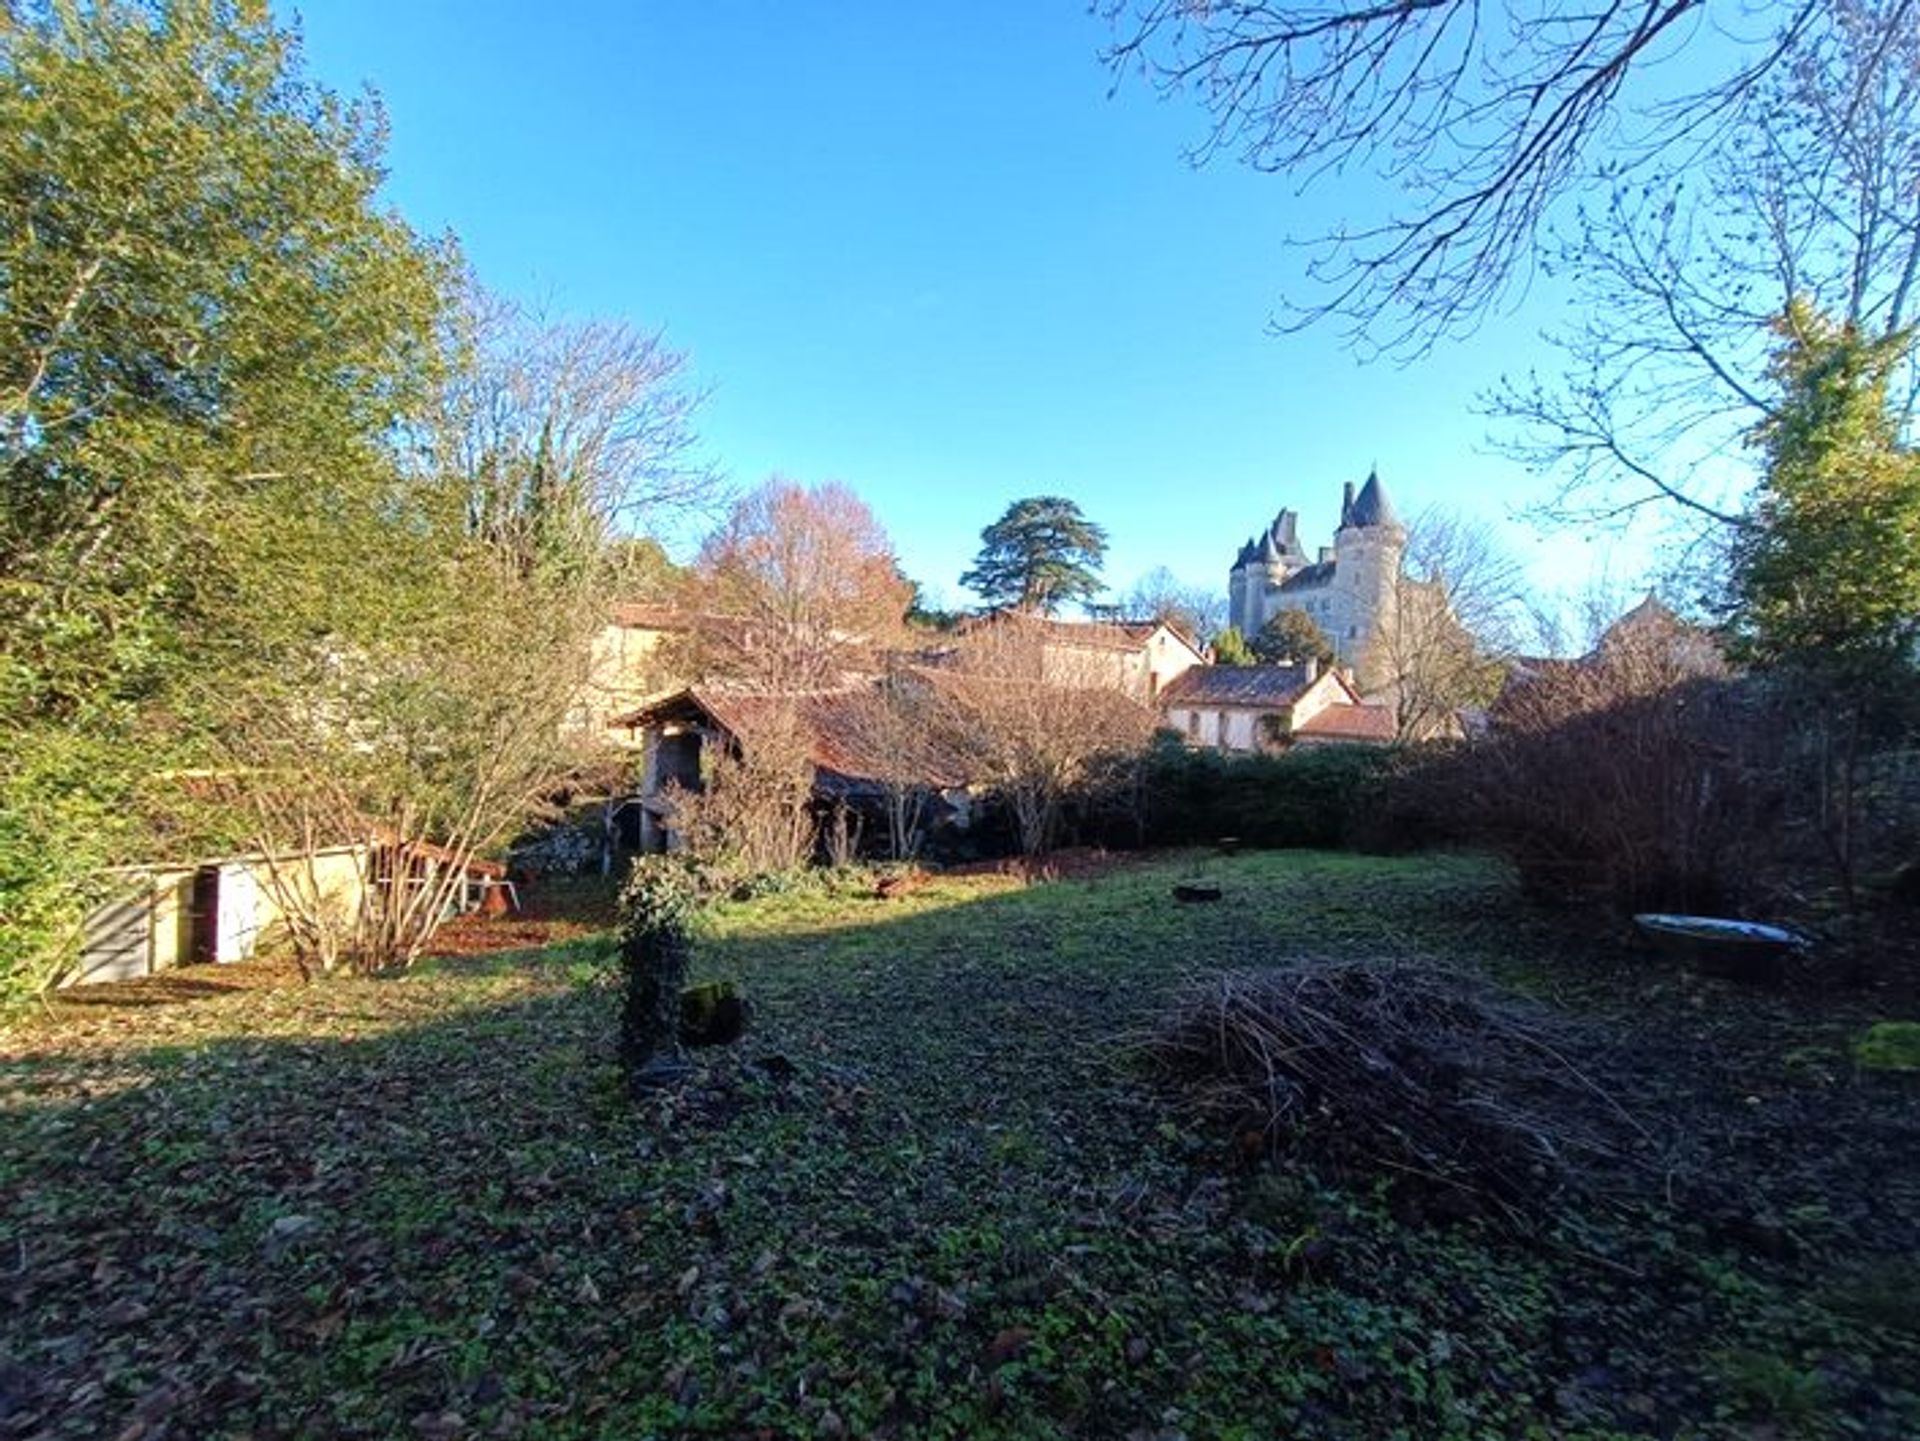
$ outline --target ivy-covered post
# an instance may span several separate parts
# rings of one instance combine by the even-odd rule
[[[679,1039],[681,995],[690,961],[690,922],[698,899],[694,880],[685,867],[666,857],[638,859],[621,897],[621,963],[624,987],[619,1053],[633,1090],[640,1091],[664,1088],[682,1081],[690,1070]]]

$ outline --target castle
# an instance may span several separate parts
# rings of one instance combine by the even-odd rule
[[[1340,519],[1332,547],[1321,547],[1317,559],[1310,562],[1297,537],[1297,513],[1283,508],[1262,537],[1248,540],[1237,556],[1229,577],[1230,623],[1251,638],[1279,611],[1297,608],[1313,618],[1344,662],[1356,664],[1376,629],[1400,575],[1407,534],[1375,472],[1357,491],[1351,481],[1345,485]]]

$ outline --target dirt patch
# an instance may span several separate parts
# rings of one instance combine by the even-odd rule
[[[474,914],[459,917],[441,926],[427,946],[424,955],[433,958],[458,958],[537,948],[591,934],[600,927],[561,918],[518,915],[492,917]]]

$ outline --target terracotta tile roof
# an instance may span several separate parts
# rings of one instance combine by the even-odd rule
[[[1390,742],[1397,738],[1398,728],[1392,710],[1386,706],[1372,705],[1334,705],[1325,708],[1294,728],[1293,734],[1298,737]]]
[[[1161,705],[1210,705],[1281,709],[1289,707],[1312,682],[1304,666],[1212,666],[1193,667],[1182,673],[1160,692]]]
[[[810,762],[819,770],[854,781],[878,781],[898,774],[904,763],[923,783],[944,788],[967,784],[965,759],[926,736],[903,736],[896,719],[885,714],[886,698],[870,684],[827,691],[799,692],[749,691],[703,686],[676,692],[619,719],[618,724],[635,727],[672,720],[706,719],[751,749],[755,738],[795,721],[803,730]]]
[[[1155,620],[1064,620],[1009,611],[1002,611],[968,619],[957,628],[961,634],[996,625],[1016,625],[1038,631],[1046,641],[1076,648],[1129,651],[1139,651],[1162,626],[1195,653],[1200,654],[1198,645],[1178,627]]]

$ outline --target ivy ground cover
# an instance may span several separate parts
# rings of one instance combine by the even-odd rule
[[[1529,912],[1500,868],[1472,858],[1381,859],[1294,853],[1207,859],[1220,903],[1174,905],[1181,857],[1049,885],[992,876],[944,879],[884,901],[859,882],[721,906],[702,923],[695,974],[738,981],[754,1003],[753,1029],[679,1094],[633,1103],[612,1059],[616,1012],[597,938],[433,966],[399,978],[255,986],[149,1006],[72,1006],[0,1043],[0,1437],[530,1437],[1899,1437],[1920,1434],[1915,1249],[1920,1136],[1912,1078],[1854,1070],[1847,1007],[1705,987]],[[1469,965],[1617,1030],[1645,1065],[1644,1096],[1663,1097],[1747,1199],[1734,1215],[1701,1216],[1676,1203],[1555,1216],[1532,1232],[1422,1212],[1391,1179],[1316,1167],[1309,1147],[1277,1163],[1148,1078],[1123,1045],[1196,972],[1316,957],[1389,956]]]

